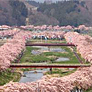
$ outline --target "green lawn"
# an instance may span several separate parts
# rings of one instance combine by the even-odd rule
[[[89,89],[83,92],[92,92],[92,88]]]
[[[48,40],[35,39],[32,39],[27,42],[36,43],[66,43],[66,40],[65,39],[61,40],[56,39]]]
[[[66,76],[70,74],[75,72],[77,70],[75,69],[71,70],[65,69],[58,69],[56,68],[52,70],[52,73],[49,71],[44,74],[48,75],[47,74],[54,76],[55,74],[59,76],[57,77],[61,77]]]
[[[33,50],[36,50],[40,48],[28,47],[26,47],[26,51],[25,51],[23,56],[20,61],[21,61],[21,63],[27,62],[32,63],[37,63],[44,62],[49,60],[51,60],[43,55],[44,54],[38,55],[34,55],[30,52]]]
[[[11,72],[11,69],[7,69],[6,71],[0,72],[0,86],[5,84],[11,81],[15,82],[19,81],[19,80],[21,76],[21,74],[17,72]]]
[[[78,61],[78,60],[75,56],[73,52],[72,52],[70,48],[66,47],[62,46],[64,47],[60,47],[66,51],[65,53],[59,52],[43,52],[42,54],[38,55],[34,55],[30,52],[33,50],[37,50],[40,48],[37,48],[29,46],[25,48],[27,49],[26,50],[23,55],[20,61],[21,64],[26,64],[39,63],[37,64],[41,63],[46,62],[49,64],[80,64]],[[15,72],[13,74],[10,69],[5,72],[0,72],[0,85],[2,85],[8,83],[10,81],[14,81],[14,82],[19,80],[20,78],[20,74]],[[54,73],[55,74],[59,75],[59,77],[67,76],[68,75],[76,71],[76,69],[72,70],[70,70],[64,69],[66,70],[60,69],[53,69],[52,73],[52,77]],[[68,61],[59,62],[55,62],[56,59],[60,57],[63,57],[71,59]],[[58,43],[61,41],[53,40],[54,41],[49,40],[48,39],[48,43]],[[28,71],[33,70],[29,68],[27,69],[22,69],[19,71]],[[49,75],[51,74],[50,71],[49,71],[44,74],[49,74]],[[92,89],[89,89],[91,90],[85,91],[86,92],[92,92]],[[83,57],[82,59],[80,53],[79,56],[81,59],[82,60],[84,61]],[[33,40],[30,42],[35,42],[38,40]],[[61,42],[65,43],[66,41],[64,40]],[[43,43],[45,42],[43,39]],[[75,50],[77,49],[75,48],[74,48]],[[39,41],[40,43],[40,40]]]
[[[79,63],[73,52],[69,49],[71,48],[65,47],[60,47],[66,51],[66,53],[58,52],[45,52],[39,55],[34,55],[30,52],[33,50],[36,50],[40,48],[29,47],[31,46],[27,47],[26,46],[26,51],[25,51],[23,56],[20,61],[22,61],[19,63],[39,63],[46,62],[51,63],[55,62],[53,63],[64,64],[79,64]],[[63,57],[71,59],[69,61],[57,62],[54,61],[58,58],[61,57]]]

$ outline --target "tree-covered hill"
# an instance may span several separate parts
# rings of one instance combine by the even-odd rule
[[[92,16],[91,18],[92,12],[89,11],[89,7],[91,6],[87,6],[86,2],[84,1],[76,0],[78,1],[72,0],[68,1],[59,2],[50,4],[48,4],[44,3],[39,6],[38,11],[42,12],[42,13],[47,15],[50,16],[54,17],[55,18],[59,21],[59,24],[60,26],[65,25],[70,25],[77,26],[81,24],[90,25],[92,25],[92,21],[91,23],[92,19]],[[90,2],[92,2],[91,0]]]
[[[29,17],[29,24],[40,25],[46,24],[48,25],[52,24],[50,25],[57,25],[59,24],[60,26],[64,25],[68,25],[77,26],[81,24],[86,24],[84,25],[92,26],[92,1],[90,0],[71,0],[69,1],[65,0],[65,1],[63,0],[63,2],[59,2],[50,4],[42,3],[41,4],[34,2],[27,2],[24,0],[0,0],[0,25],[5,25],[3,24],[10,25],[25,25],[26,21],[26,18]],[[38,8],[37,11],[35,6],[39,7]]]
[[[57,25],[59,23],[57,19],[52,17],[53,16],[48,17],[48,16],[40,12],[37,12],[35,9],[35,11],[31,9],[35,8],[35,6],[33,6],[24,0],[0,0],[0,25],[9,25],[14,26],[18,25],[16,26],[25,25],[26,23],[26,18],[30,17],[29,18],[29,20],[30,24],[39,25],[48,24],[48,25],[52,24],[53,25]]]
[[[28,11],[24,3],[20,1],[16,0],[0,0],[0,25],[5,25],[3,24],[10,25],[25,25],[25,20],[28,14]]]
[[[39,7],[40,3],[35,1],[25,1],[28,3],[33,6],[38,7]]]

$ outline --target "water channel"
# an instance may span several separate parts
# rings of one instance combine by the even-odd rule
[[[60,52],[64,53],[66,51],[60,47],[50,47],[38,46],[33,46],[31,47],[40,48],[37,50],[32,50],[31,54],[32,53],[34,55],[42,54],[44,52]]]
[[[40,70],[29,71],[25,71],[23,76],[21,78],[19,82],[22,83],[31,82],[36,81],[42,78],[44,72],[48,71],[50,69],[41,69],[43,70],[38,69]]]
[[[30,71],[26,71],[24,72],[22,77],[21,78],[19,82],[22,83],[31,82],[36,81],[42,78],[44,72],[49,71],[49,69],[44,69],[42,70],[38,70]],[[67,52],[65,50],[60,47],[52,47],[48,48],[50,47],[46,47],[42,46],[44,47],[38,46],[34,46],[32,47],[38,48],[40,48],[36,50],[32,50],[31,53],[34,55],[38,55],[43,53],[44,52],[54,52],[52,53],[57,52]],[[69,58],[65,57],[58,57],[60,58],[56,59],[56,62],[69,61]],[[71,68],[70,70],[72,70]]]

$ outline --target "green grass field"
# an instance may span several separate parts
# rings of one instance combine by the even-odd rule
[[[66,47],[60,47],[66,51],[66,53],[58,52],[44,52],[41,54],[37,55],[33,55],[31,52],[32,50],[36,50],[40,48],[28,47],[26,47],[26,51],[25,51],[23,56],[22,57],[20,61],[22,61],[19,63],[40,63],[44,62],[51,63],[66,64],[79,64],[79,63],[73,52],[68,48]],[[56,59],[60,57],[63,57],[71,59],[68,61],[66,61],[62,62],[64,61],[60,62],[55,62]]]
[[[52,70],[52,73],[49,71],[45,73],[45,75],[49,75],[47,74],[54,76],[55,74],[59,76],[57,77],[61,77],[66,76],[70,74],[75,72],[77,70],[75,69],[71,70],[65,69],[56,69],[56,68]]]
[[[92,86],[91,88],[83,92],[92,92]]]
[[[36,39],[32,39],[27,42],[36,43],[66,43],[66,40],[65,39],[61,40],[56,39],[50,40],[46,40]]]
[[[21,76],[21,74],[17,72],[11,72],[11,69],[7,69],[6,71],[0,72],[0,86],[5,84],[11,81],[16,82],[18,82]]]
[[[29,46],[25,48],[27,49],[26,50],[23,55],[21,59],[19,64],[35,64],[33,63],[37,64],[46,62],[48,64],[80,64],[78,60],[72,51],[69,47],[65,47],[63,46],[64,47],[60,47],[66,51],[65,53],[59,52],[44,52],[38,55],[34,55],[30,52],[33,50],[38,50],[41,48],[37,48]],[[49,71],[44,74],[48,75],[48,74],[53,76],[55,73],[55,75],[59,75],[59,77],[67,76],[68,75],[76,71],[76,69],[71,70],[63,69],[53,69],[52,73],[52,75],[50,71]],[[70,58],[68,59],[70,60],[66,61],[56,62],[56,59],[60,57]],[[48,40],[48,43],[59,43],[60,41],[55,40],[51,41],[52,40]],[[28,71],[33,70],[29,68],[27,69],[21,69],[21,71]],[[41,41],[39,40],[31,40],[32,43],[34,43],[38,41],[39,42]],[[83,60],[84,62],[84,59],[80,57],[82,56],[79,54],[78,54],[82,61]],[[89,90],[87,91],[83,91],[86,92],[92,92],[92,89],[91,91]],[[64,43],[67,41],[63,40],[62,42]],[[42,42],[43,43],[45,43],[44,39]],[[77,49],[75,48],[74,48],[75,50]]]
[[[23,56],[20,61],[22,61],[19,63],[41,63],[45,62],[49,63],[53,63],[58,64],[56,63],[61,64],[79,64],[79,61],[78,60],[70,48],[64,46],[60,47],[66,51],[66,53],[58,52],[43,52],[42,54],[38,55],[34,55],[30,52],[33,50],[36,50],[40,48],[30,47],[26,47],[26,51],[25,51]],[[47,40],[47,41],[39,39],[33,39],[28,42],[35,43],[40,43],[38,42],[45,43],[66,43],[66,40],[65,39],[61,40],[56,40],[58,39],[52,40]],[[69,58],[69,61],[56,62],[56,58],[57,59],[60,57]],[[79,54],[78,54],[82,61],[84,61],[85,64],[85,60],[83,58],[82,59],[80,54]],[[75,50],[76,52],[76,48],[74,48]]]

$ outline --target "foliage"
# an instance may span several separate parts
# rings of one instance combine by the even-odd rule
[[[48,63],[58,63],[58,64],[75,64],[75,63],[78,64],[79,62],[78,62],[77,58],[74,55],[73,52],[68,48],[67,47],[62,47],[67,53],[60,53],[60,52],[53,53],[53,52],[45,52],[39,55],[34,55],[31,53],[32,50],[37,50],[37,48],[33,48],[33,47],[27,47],[25,52],[23,56],[20,61],[21,61],[21,63],[23,63],[26,62],[27,63],[29,62],[29,63],[39,63],[39,62],[42,63],[42,62],[48,62]],[[55,62],[56,58],[58,58],[58,57],[66,57],[69,58],[70,60],[65,62]],[[50,59],[49,56],[55,56],[50,58]],[[57,57],[55,58],[55,57]]]
[[[78,26],[82,24],[88,23],[89,21],[89,19],[85,17],[86,16],[82,14],[81,8],[79,8],[79,3],[81,6],[82,7],[86,9],[87,8],[83,6],[85,6],[85,2],[84,1],[80,3],[78,1],[74,1],[72,0],[70,1],[66,2],[68,1],[59,2],[55,3],[57,4],[53,3],[49,5],[45,3],[41,4],[38,9],[38,11],[39,11],[49,16],[53,16],[55,18],[59,21],[59,25],[62,26],[67,25]]]
[[[91,88],[83,92],[92,92],[92,86]]]
[[[21,74],[16,72],[12,72],[11,69],[7,69],[6,71],[0,72],[0,85],[3,85],[11,81],[17,82],[20,78],[21,76]]]
[[[17,24],[20,25],[22,24],[23,26],[25,23],[25,22],[24,18],[27,17],[28,13],[28,11],[24,3],[20,1],[16,0],[10,0],[9,2],[12,8],[12,17],[16,19],[18,22]],[[23,20],[24,20],[24,21],[23,22]]]
[[[27,62],[34,63],[45,62],[49,60],[48,58],[43,55],[35,55],[31,54],[32,49],[33,50],[37,50],[37,48],[29,47],[28,48],[27,46],[26,51],[21,59],[21,62]]]
[[[81,30],[77,29],[73,31],[76,32],[80,33],[80,31]]]
[[[31,5],[36,7],[40,7],[39,6],[40,3],[35,1],[30,1],[32,0],[28,1],[30,0],[26,1],[27,2]]]
[[[85,5],[85,1],[82,1],[81,4],[84,8]]]
[[[65,69],[58,69],[56,68],[52,70],[52,74],[51,71],[46,72],[45,74],[51,74],[53,77],[53,74],[58,74],[60,78],[61,77],[66,76],[70,74],[75,72],[77,70],[75,69],[71,70]]]

